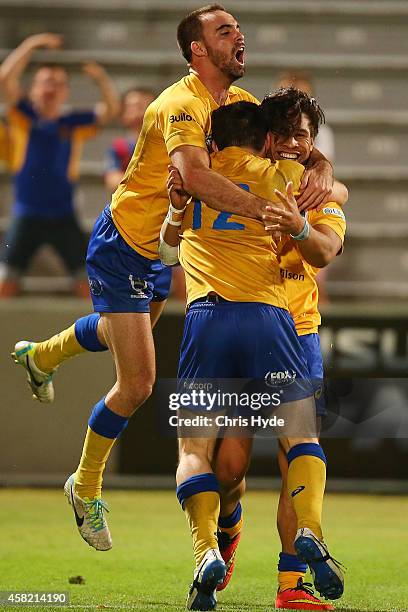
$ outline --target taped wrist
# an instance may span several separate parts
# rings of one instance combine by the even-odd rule
[[[182,223],[182,218],[179,220],[173,220],[173,215],[183,215],[184,211],[186,210],[186,206],[185,205],[182,209],[178,209],[173,206],[171,202],[170,201],[166,219],[166,220],[168,224],[173,226],[180,227]]]
[[[160,260],[166,265],[174,265],[179,262],[178,257],[178,246],[174,247],[165,242],[165,241],[161,232],[160,236],[158,252]]]

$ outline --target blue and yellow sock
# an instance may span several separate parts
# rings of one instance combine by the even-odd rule
[[[52,371],[60,365],[63,361],[87,351],[96,352],[108,350],[106,346],[101,343],[98,338],[97,333],[98,322],[100,317],[99,313],[92,313],[77,320],[73,325],[53,336],[49,339],[36,344],[34,359],[36,366],[42,371],[47,373]]]
[[[87,432],[79,465],[75,475],[75,490],[78,495],[83,498],[85,497],[92,498],[101,496],[101,492],[104,468],[112,447],[117,439],[128,424],[128,419],[115,413],[106,406],[104,399],[102,399],[95,406],[89,419]]]
[[[177,497],[186,515],[192,536],[195,561],[197,567],[208,550],[214,548],[218,548],[217,535],[217,524],[220,507],[219,485],[215,474],[211,473],[196,475],[189,478],[177,487]]]
[[[240,502],[238,502],[233,512],[227,516],[219,517],[218,522],[218,528],[223,532],[228,534],[231,539],[235,537],[242,529],[243,524],[242,507]]]
[[[296,588],[299,578],[304,578],[307,570],[307,564],[301,562],[298,558],[296,554],[291,554],[282,552],[279,554],[278,573],[278,577],[279,591]]]
[[[288,466],[288,493],[292,500],[298,523],[298,529],[308,527],[321,540],[322,532],[321,524],[323,500],[326,480],[326,458],[322,447],[315,443],[302,443],[291,448],[287,454]]]

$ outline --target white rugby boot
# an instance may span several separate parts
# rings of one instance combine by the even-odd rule
[[[16,343],[14,351],[11,355],[15,363],[23,366],[27,373],[27,381],[32,393],[32,397],[43,403],[52,403],[54,399],[54,389],[52,381],[52,377],[55,370],[50,373],[44,373],[37,367],[34,360],[34,356],[36,348],[36,343],[24,340]]]
[[[91,546],[98,550],[105,551],[112,548],[112,541],[108,526],[104,515],[104,511],[109,512],[107,505],[99,498],[90,499],[86,497],[82,498],[77,495],[74,490],[75,480],[73,473],[67,480],[64,486],[64,492],[70,505],[72,506],[78,530],[82,538]]]

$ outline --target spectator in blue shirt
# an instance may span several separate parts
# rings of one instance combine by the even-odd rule
[[[64,66],[56,64],[45,64],[36,70],[28,95],[21,89],[20,78],[34,51],[39,48],[56,49],[62,46],[62,38],[55,34],[46,33],[31,36],[22,42],[4,61],[0,69],[0,81],[8,106],[7,116],[9,143],[9,165],[13,179],[14,194],[11,220],[0,259],[0,297],[10,297],[19,293],[19,279],[27,268],[32,257],[39,247],[46,243],[52,245],[61,257],[73,279],[75,294],[85,296],[88,292],[85,270],[86,240],[76,217],[73,198],[75,186],[79,175],[79,165],[82,145],[85,139],[96,135],[98,128],[114,117],[118,109],[118,102],[115,89],[105,70],[96,63],[85,64],[82,70],[99,85],[102,99],[92,110],[64,112],[63,107],[69,95],[69,78]]]

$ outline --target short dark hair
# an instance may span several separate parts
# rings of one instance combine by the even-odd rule
[[[223,106],[213,111],[211,116],[212,126],[212,137],[219,150],[229,146],[247,146],[252,148],[256,151],[260,151],[264,145],[267,134],[269,130],[267,119],[261,107],[253,102],[245,101],[241,101],[229,105]]]
[[[222,5],[216,4],[210,4],[195,10],[182,19],[177,28],[177,40],[180,51],[188,63],[190,63],[192,58],[191,45],[192,42],[198,40],[202,40],[202,22],[201,17],[206,14],[218,11],[226,12],[226,9]]]
[[[308,118],[310,122],[311,135],[314,139],[318,133],[319,127],[325,120],[324,112],[317,102],[315,98],[300,90],[293,87],[279,89],[265,97],[261,105],[266,114],[270,131],[285,137],[292,135],[299,125],[301,120],[301,114],[304,113]]]

